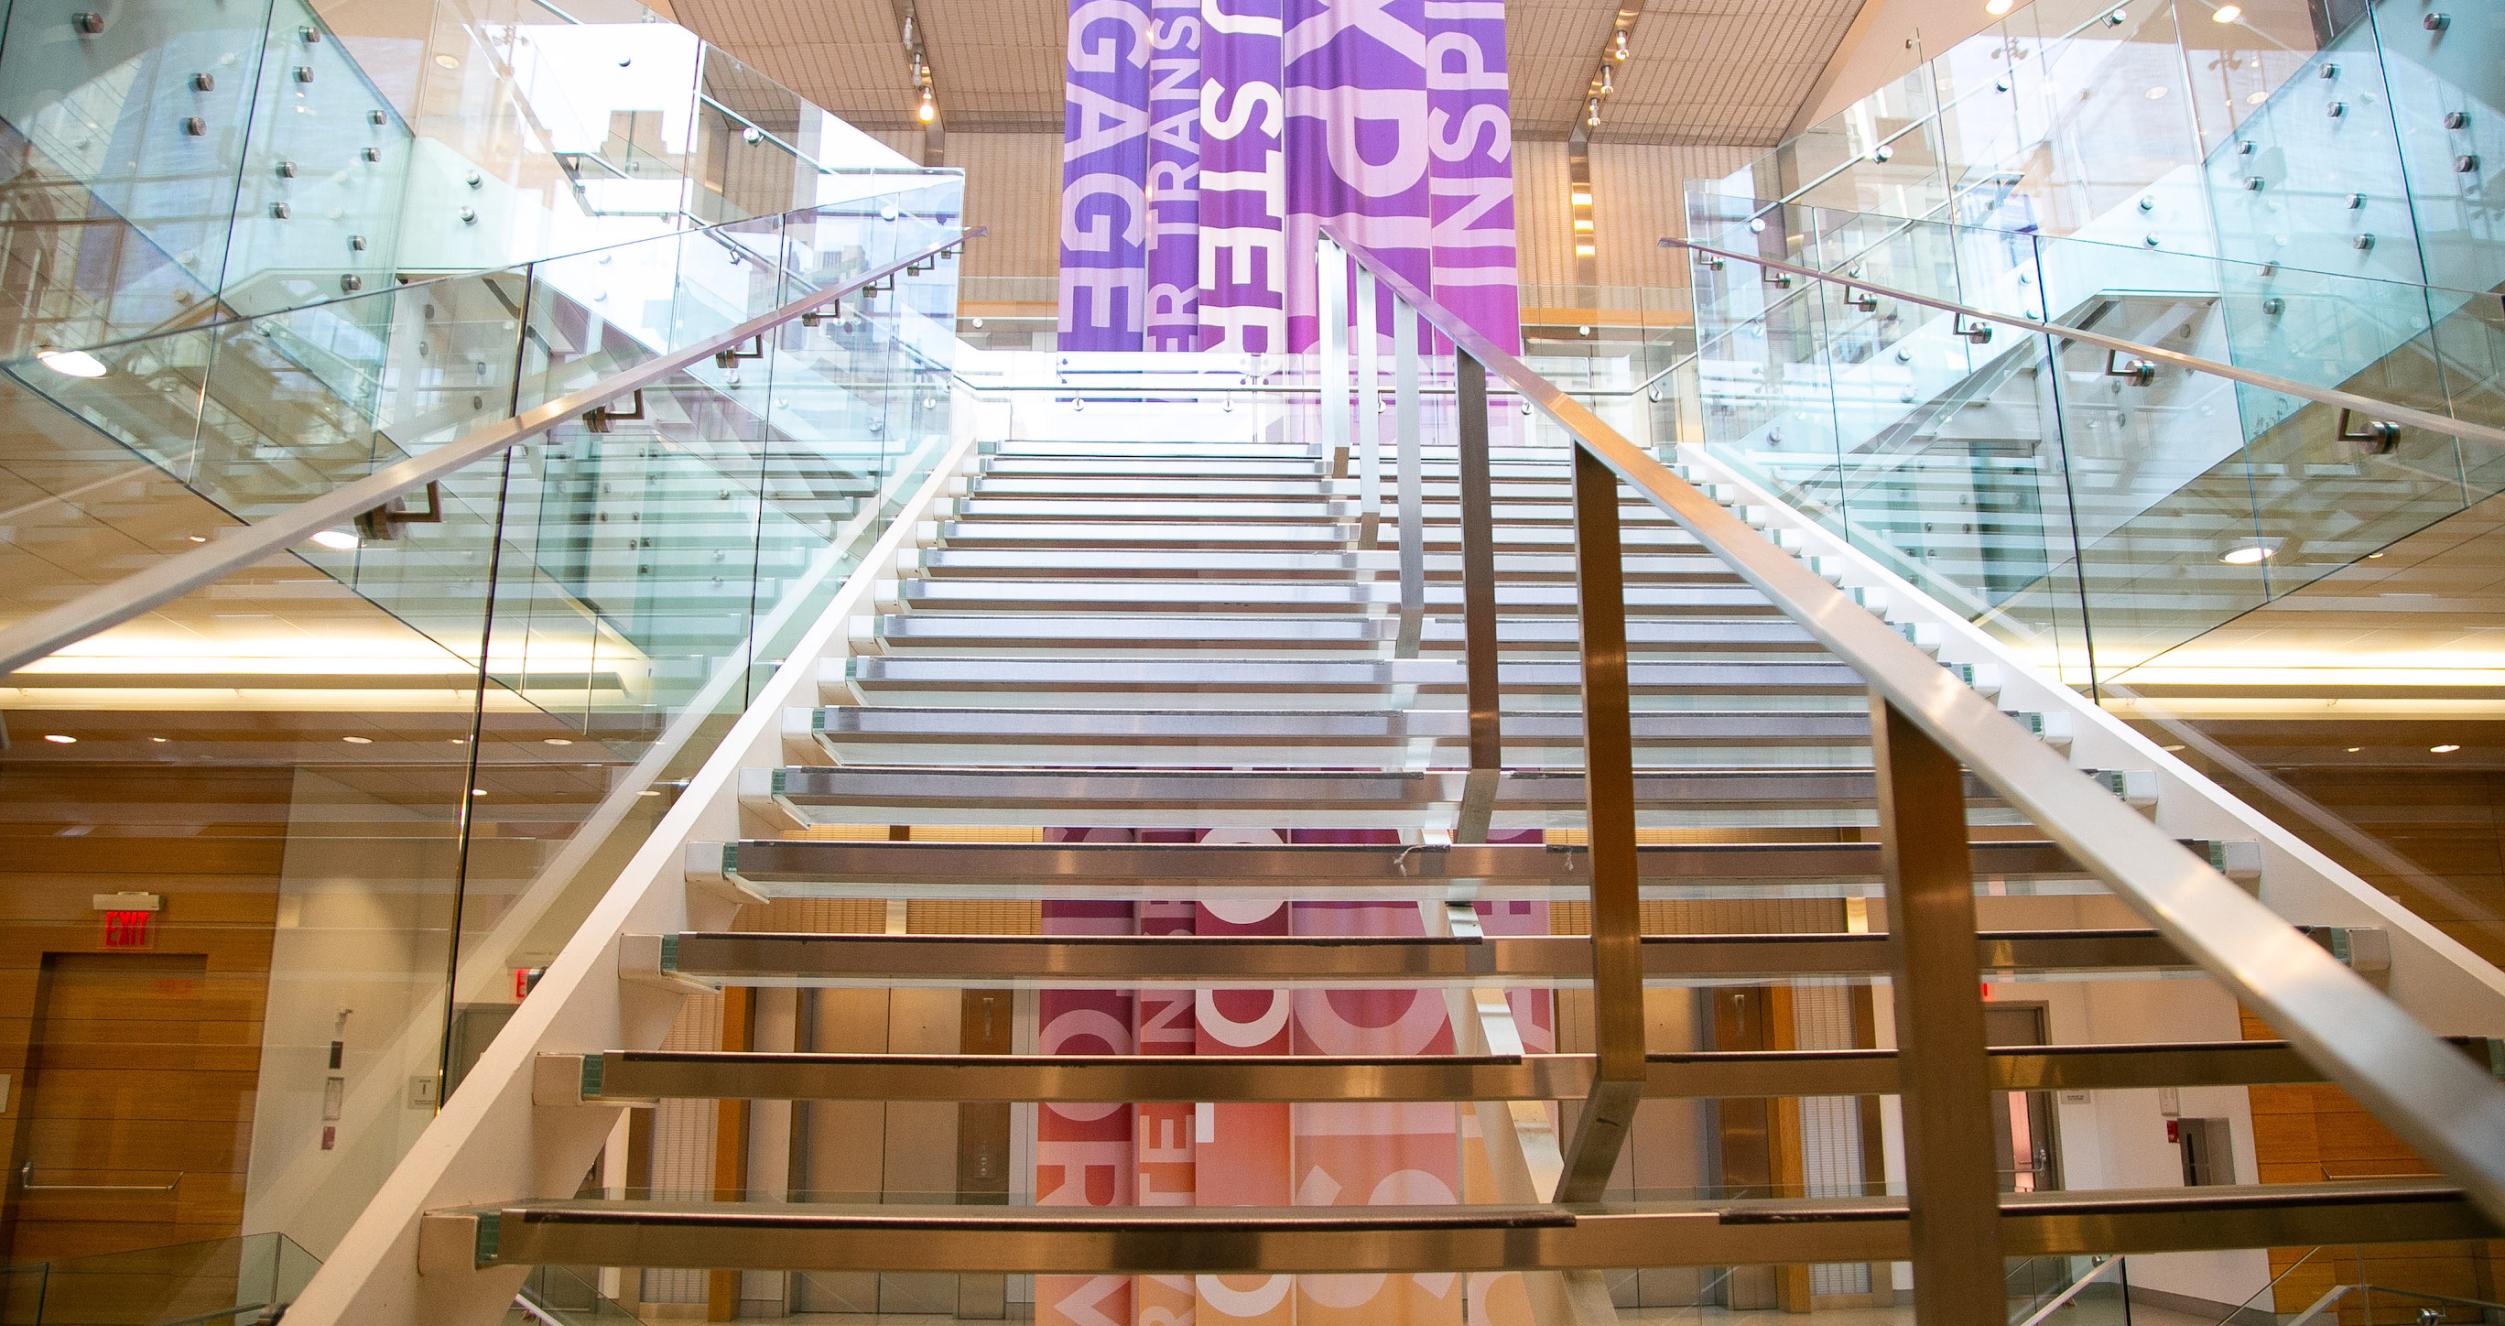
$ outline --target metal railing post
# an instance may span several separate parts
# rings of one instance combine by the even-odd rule
[[[1995,1159],[1963,774],[1957,761],[1885,698],[1872,697],[1872,724],[1902,1109],[1916,1317],[1927,1326],[2004,1326],[1999,1189]]]
[[[1579,442],[1572,447],[1575,556],[1579,600],[1592,955],[1592,988],[1596,1073],[1572,1135],[1555,1199],[1560,1203],[1597,1201],[1603,1194],[1640,1100],[1646,1068],[1641,939],[1626,631],[1617,475]]]
[[[1355,315],[1351,338],[1355,353],[1355,400],[1354,417],[1359,476],[1360,547],[1374,547],[1378,538],[1381,497],[1381,432],[1376,405],[1379,367],[1376,337],[1377,315],[1377,283],[1372,273],[1359,265],[1354,272]]]
[[[1424,604],[1424,569],[1421,444],[1421,341],[1424,333],[1423,320],[1394,297],[1393,312],[1395,408],[1394,413],[1397,479],[1399,622],[1395,657],[1415,657],[1419,650]]]
[[[1457,425],[1457,500],[1461,539],[1462,603],[1469,752],[1468,772],[1454,830],[1456,842],[1485,842],[1501,769],[1501,703],[1493,540],[1492,486],[1489,471],[1489,427],[1485,367],[1465,352],[1455,350]],[[1404,460],[1402,517],[1405,533],[1420,516],[1410,499],[1415,493],[1413,457]],[[1624,683],[1621,665],[1620,695],[1623,708]],[[1608,536],[1615,547],[1614,523]]]
[[[1348,387],[1348,260],[1337,246],[1326,241],[1317,246],[1316,263],[1319,359],[1321,378],[1318,400],[1322,418],[1323,438],[1329,449],[1329,474],[1338,475],[1346,473],[1350,443]]]

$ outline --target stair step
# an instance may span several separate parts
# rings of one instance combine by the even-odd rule
[[[1353,520],[1363,513],[1363,505],[1350,497],[1315,501],[1239,501],[1216,495],[1200,498],[1064,498],[1030,499],[976,495],[961,501],[956,514],[961,521],[1046,521],[1107,520],[1311,523],[1326,520]],[[1491,518],[1499,525],[1571,524],[1574,509],[1562,496],[1551,502],[1495,502],[1491,507]],[[1670,517],[1647,499],[1632,495],[1621,501],[1623,524],[1671,524]],[[1450,500],[1422,502],[1423,522],[1458,526],[1460,508]],[[1397,520],[1397,511],[1387,491],[1377,515],[1386,522]]]
[[[857,656],[829,666],[824,682],[882,693],[959,690],[1043,695],[1114,692],[1319,695],[1332,692],[1372,695],[1395,688],[1457,693],[1463,686],[1463,664],[1457,657],[1378,660],[1191,660],[895,655]],[[1860,695],[1867,689],[1858,673],[1838,662],[1638,662],[1629,665],[1630,690],[1639,698],[1680,693],[1748,693],[1833,696]],[[1499,682],[1509,701],[1581,693],[1580,663],[1506,661],[1499,666]]]
[[[1325,617],[1254,616],[958,614],[921,610],[880,617],[875,636],[886,647],[991,647],[1048,650],[1071,648],[1135,650],[1208,649],[1286,651],[1384,645],[1397,641],[1401,625],[1396,617],[1348,614]],[[1822,648],[1805,630],[1783,619],[1733,620],[1636,618],[1626,625],[1631,648],[1655,650],[1807,652]],[[1581,635],[1575,619],[1561,615],[1543,619],[1503,618],[1497,622],[1497,640],[1505,648],[1578,649]],[[1452,617],[1429,617],[1420,622],[1419,642],[1429,649],[1458,649],[1464,645],[1464,623]]]
[[[1223,552],[1140,549],[1005,549],[981,547],[937,547],[923,552],[920,570],[927,577],[1095,579],[1194,576],[1225,580],[1292,579],[1372,579],[1397,576],[1399,555],[1396,546],[1350,551],[1273,551],[1230,549]],[[1701,553],[1667,553],[1626,558],[1622,570],[1627,584],[1669,582],[1729,583],[1736,578],[1724,562]],[[1493,565],[1499,583],[1545,580],[1571,581],[1574,561],[1567,553],[1519,553],[1495,557]],[[1423,562],[1429,580],[1458,580],[1461,571],[1458,553],[1429,552]]]
[[[1399,1102],[1550,1101],[1587,1096],[1596,1077],[1596,1057],[1589,1054],[1358,1056],[1290,1055],[1062,1055],[874,1054],[657,1051],[538,1057],[536,1103],[543,1106],[721,1099],[767,1100],[1094,1103]],[[2074,1090],[2313,1083],[2327,1080],[2284,1041],[1994,1047],[1985,1052],[1990,1085],[1999,1090]],[[1899,1056],[1891,1050],[1697,1052],[1647,1055],[1642,1096],[1658,1099],[1891,1095],[1899,1091]]]
[[[1024,709],[911,706],[836,706],[792,713],[787,734],[806,739],[833,764],[995,767],[1398,768],[1466,761],[1466,718],[1453,710]],[[1761,712],[1639,712],[1632,717],[1636,767],[1842,767],[1869,764],[1869,726],[1865,707],[1827,712],[1773,709]],[[1502,721],[1503,764],[1506,768],[1581,767],[1585,738],[1579,713],[1534,711],[1506,714]]]
[[[1327,981],[1333,988],[1588,984],[1591,940],[1583,935],[1488,936],[1480,939],[1408,936],[995,936],[749,932],[713,932],[630,939],[620,959],[645,974],[714,986],[800,984],[824,986],[1015,984],[1128,988],[1166,986],[1265,988],[1292,981]],[[1885,933],[1651,934],[1641,940],[1645,981],[1660,986],[1694,986],[1738,980],[1885,976],[1891,962]],[[2150,930],[2024,930],[1980,932],[1977,953],[1983,970],[2001,976],[2092,972],[2156,974],[2189,969],[2190,964],[2162,935]]]
[[[1136,771],[819,767],[745,771],[741,792],[753,802],[772,804],[799,825],[878,823],[1021,825],[1049,828],[1150,828],[1401,829],[1440,826],[1465,799],[1469,775],[1462,771],[1169,770]],[[1724,829],[1875,826],[1875,779],[1867,769],[1642,770],[1633,780],[1638,826]],[[1512,831],[1583,824],[1587,797],[1580,771],[1518,771],[1499,775],[1494,786],[1492,831]],[[2023,824],[1985,785],[1968,779],[1968,822],[1977,825]]]
[[[1056,610],[1080,613],[1302,611],[1399,607],[1400,589],[1394,582],[1326,583],[1202,580],[1159,581],[1146,579],[1058,582],[1034,579],[983,580],[949,577],[906,581],[900,588],[898,599],[909,607],[985,608],[998,611]],[[1638,585],[1623,594],[1628,611],[1762,615],[1775,618],[1778,610],[1760,591],[1736,580],[1728,584]],[[1498,611],[1572,613],[1579,604],[1578,592],[1571,584],[1497,585],[1494,597]],[[1421,602],[1427,610],[1457,611],[1462,603],[1462,586],[1450,582],[1425,585]]]
[[[490,1265],[559,1264],[766,1270],[1072,1274],[1149,1274],[1471,1272],[1905,1260],[1911,1249],[1904,1198],[1873,1197],[1616,1204],[1600,1208],[1536,1205],[1260,1207],[982,1206],[583,1199],[518,1202],[425,1214],[418,1240],[423,1271],[453,1276]],[[2443,1181],[2378,1180],[2341,1183],[2043,1192],[2002,1197],[2002,1249],[2008,1256],[2108,1254],[2117,1248],[2221,1249],[2397,1240],[2488,1239],[2495,1226]]]
[[[1314,524],[1233,524],[1221,522],[1079,521],[1045,522],[951,520],[940,523],[940,540],[949,545],[1120,547],[1155,545],[1183,548],[1242,548],[1293,550],[1346,547],[1356,541],[1357,527],[1353,520],[1337,526]],[[1572,549],[1572,529],[1562,524],[1536,525],[1500,524],[1494,528],[1492,541],[1496,551],[1560,551]],[[1621,529],[1622,546],[1637,551],[1696,551],[1699,545],[1684,531],[1668,524],[1638,524]],[[1422,529],[1422,541],[1428,548],[1456,546],[1460,531],[1450,523],[1431,523]]]
[[[1090,898],[1381,900],[1463,897],[1517,900],[1588,898],[1589,876],[1582,850],[1534,844],[1431,846],[1309,844],[1251,847],[1204,844],[974,844],[764,839],[689,847],[690,879],[722,882],[755,897]],[[1656,897],[1872,897],[1880,891],[1878,843],[1820,841],[1792,843],[1707,843],[1644,847],[1639,854],[1644,893]],[[2064,851],[2046,842],[1993,840],[1972,844],[1977,879],[2009,894],[2103,894]],[[2253,845],[2196,843],[2194,849],[2241,870]]]

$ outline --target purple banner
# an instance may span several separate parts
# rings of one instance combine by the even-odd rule
[[[1150,24],[1146,0],[1075,0],[1069,24],[1065,89],[1065,147],[1060,246],[1059,342],[1067,350],[1129,351],[1144,347],[1149,219],[1144,199],[1149,166]]]
[[[1429,175],[1431,166],[1423,0],[1288,0],[1284,53],[1288,104],[1289,240],[1291,254],[1310,255],[1325,220],[1422,288],[1432,290]],[[1313,268],[1309,259],[1291,265],[1289,349],[1308,349],[1319,339]]]
[[[1199,316],[1203,349],[1249,353],[1282,353],[1285,349],[1287,247],[1286,243],[1285,100],[1281,84],[1281,0],[1204,0],[1205,42],[1202,59]]]
[[[1254,353],[1300,352],[1316,342],[1315,243],[1327,220],[1507,347],[1519,347],[1509,109],[1502,0],[1073,0],[1067,95],[1060,345],[1066,350],[1199,349]]]
[[[1149,226],[1146,277],[1149,292],[1144,331],[1147,349],[1190,351],[1200,349],[1201,333],[1198,323],[1201,48],[1204,24],[1200,16],[1201,0],[1152,0],[1149,107],[1151,115],[1147,184]]]
[[[1521,350],[1506,41],[1502,0],[1425,0],[1429,121],[1434,161],[1432,185],[1432,290],[1439,300],[1509,352]]]

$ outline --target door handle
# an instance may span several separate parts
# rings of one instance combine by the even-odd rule
[[[31,1192],[113,1192],[136,1193],[170,1193],[176,1190],[186,1172],[177,1172],[174,1179],[163,1184],[118,1185],[64,1184],[42,1184],[35,1182],[35,1164],[30,1160],[21,1165],[18,1176],[20,1189]]]

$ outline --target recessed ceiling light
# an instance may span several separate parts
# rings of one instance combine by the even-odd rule
[[[64,745],[77,744],[78,738],[70,735],[54,733],[45,735],[43,739],[47,742]]]
[[[2241,18],[2243,12],[2240,5],[2232,3],[2218,6],[2212,15],[2213,22],[2224,24],[2232,23]]]
[[[455,737],[448,740],[449,744],[462,745],[467,743],[465,738]]]
[[[2431,753],[2442,754],[2449,754],[2463,749],[2459,744],[2449,743],[2433,745],[2429,749]]]
[[[574,743],[569,739],[552,737],[552,738],[543,739],[543,744],[554,746],[569,746]]]
[[[2182,744],[2169,744],[2161,747],[2161,750],[2168,752],[2179,752],[2187,748]]]
[[[204,544],[209,541],[206,536],[196,535],[187,536],[189,541],[198,544]]]
[[[341,738],[343,742],[350,744],[367,745],[373,744],[373,740],[367,737],[355,735],[348,735]]]
[[[2248,94],[2246,100],[2247,104],[2257,106],[2265,103],[2268,99],[2268,91],[2257,91]]]
[[[2220,555],[2219,560],[2226,564],[2240,566],[2256,565],[2269,559],[2275,555],[2276,549],[2271,543],[2251,542],[2229,549]]]
[[[161,736],[154,736],[149,739],[152,744],[167,744],[171,739]]]
[[[335,551],[347,551],[356,549],[361,542],[356,535],[348,531],[335,529],[320,531],[311,536],[310,541],[321,547]]]
[[[59,350],[46,347],[37,350],[36,357],[45,367],[67,376],[85,379],[101,378],[108,372],[105,364],[88,352],[76,350]]]
[[[2382,551],[2378,551],[2367,554],[2367,559],[2371,560],[2383,558],[2386,554]]]
[[[1984,7],[1988,15],[1998,17],[2006,15],[2014,8],[2015,0],[1988,0]]]
[[[643,797],[657,797],[662,794],[657,790],[651,790],[647,789],[638,794]]]
[[[2162,85],[2149,87],[2145,94],[2146,99],[2153,101],[2164,99],[2168,94],[2168,89]]]
[[[433,55],[433,62],[440,67],[449,70],[456,70],[461,66],[458,58],[450,53],[444,52]]]
[[[2362,747],[2353,747],[2345,748],[2346,753],[2358,753],[2362,751]]]
[[[481,797],[488,795],[487,789],[475,787],[471,789],[471,795]]]

